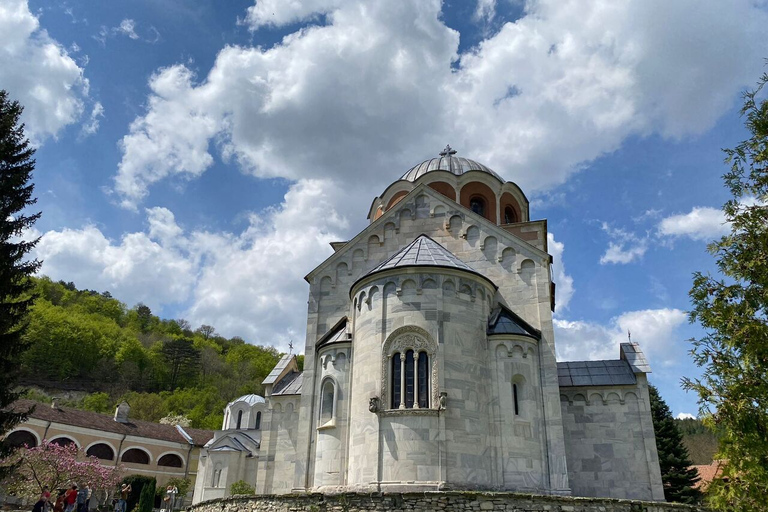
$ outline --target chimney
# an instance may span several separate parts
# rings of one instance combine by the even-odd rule
[[[115,411],[114,420],[121,423],[128,423],[128,415],[130,410],[130,406],[127,402],[123,401],[118,406]]]
[[[58,409],[59,406],[58,401],[59,403],[59,399],[58,397],[54,397],[52,398],[51,407],[54,409]]]

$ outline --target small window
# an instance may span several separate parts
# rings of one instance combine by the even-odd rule
[[[426,352],[419,352],[418,365],[418,404],[420,408],[429,408],[429,385],[428,378],[429,358]]]
[[[213,472],[212,479],[212,487],[220,487],[221,474],[222,470],[221,465],[220,463],[217,463]]]
[[[335,386],[333,381],[329,379],[326,379],[322,387],[320,414],[320,426],[329,425],[334,418],[334,404]]]
[[[172,467],[181,468],[183,464],[182,458],[177,455],[173,454],[164,454],[158,461],[158,466],[168,467]]]
[[[505,224],[509,224],[517,222],[517,218],[515,213],[512,207],[510,206],[506,206],[504,212],[504,222]]]
[[[149,455],[141,449],[133,448],[126,451],[121,457],[121,461],[126,463],[145,464],[149,464]]]
[[[401,357],[399,353],[396,353],[392,358],[392,408],[395,409],[400,407],[401,399]]]
[[[243,411],[241,410],[242,411],[238,411],[236,426],[236,429],[241,429],[242,419]]]
[[[413,350],[406,351],[405,364],[405,408],[412,408],[414,403],[414,354]]]
[[[470,199],[470,209],[475,213],[482,216],[485,216],[485,200],[480,197],[474,197]]]
[[[259,430],[261,425],[261,413],[260,411],[256,413],[256,417],[255,428],[257,430]]]
[[[518,386],[517,384],[513,384],[513,395],[514,409],[514,413],[516,416],[519,415],[519,405],[518,390]]]
[[[86,455],[95,457],[102,460],[114,460],[114,452],[112,448],[108,445],[104,443],[99,443],[94,445],[93,445],[87,449]]]

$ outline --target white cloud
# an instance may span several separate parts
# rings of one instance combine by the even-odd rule
[[[342,193],[321,180],[301,180],[290,188],[282,204],[250,217],[248,227],[241,233],[186,232],[177,223],[172,212],[164,207],[145,210],[148,226],[145,231],[127,234],[117,241],[108,239],[96,226],[87,226],[79,230],[50,231],[44,234],[33,255],[44,260],[41,272],[53,278],[73,281],[81,288],[107,290],[131,305],[141,301],[157,312],[165,305],[190,304],[183,315],[194,324],[211,324],[226,336],[240,335],[251,341],[285,347],[289,339],[300,340],[304,338],[308,287],[303,278],[324,256],[332,253],[329,242],[342,238],[337,233],[348,227],[336,213],[331,198],[341,201]]]
[[[13,100],[17,100],[25,107],[22,119],[26,125],[25,134],[37,144],[52,136],[56,136],[64,127],[77,121],[83,112],[88,93],[88,80],[83,77],[83,70],[69,55],[66,49],[48,35],[40,26],[38,18],[31,13],[26,0],[4,0],[0,5],[0,83]]]
[[[104,115],[104,108],[100,102],[95,102],[91,113],[88,122],[82,126],[81,131],[81,136],[88,136],[94,134],[99,130],[100,120]]]
[[[681,412],[676,415],[676,419],[696,419],[696,416],[692,414],[688,413],[685,413]]]
[[[604,222],[601,229],[606,232],[612,240],[610,241],[605,253],[600,257],[600,264],[626,264],[643,257],[648,248],[648,237],[642,238],[628,231],[618,228],[613,228],[609,224]]]
[[[135,21],[132,19],[123,19],[118,27],[114,29],[117,33],[124,35],[134,40],[139,39],[138,35],[135,31]]]
[[[458,56],[459,34],[443,25],[439,0],[414,0],[392,3],[327,0],[292,2],[261,0],[248,10],[246,21],[254,31],[267,25],[280,26],[324,17],[324,24],[302,28],[271,48],[227,47],[221,50],[210,72],[198,81],[187,67],[178,65],[159,70],[151,79],[147,113],[135,120],[122,141],[123,155],[114,184],[126,207],[136,207],[153,183],[174,176],[195,178],[213,163],[213,149],[257,176],[278,176],[293,180],[315,177],[318,172],[337,182],[368,181],[371,186],[385,185],[397,174],[450,142],[465,156],[477,158],[532,192],[562,182],[583,164],[617,148],[629,136],[655,133],[674,138],[704,132],[732,105],[742,85],[749,85],[761,68],[765,49],[761,42],[768,14],[748,0],[729,3],[688,1],[672,2],[637,0],[617,4],[545,0],[528,2],[524,17],[506,25],[471,51]],[[382,174],[381,169],[394,169],[392,176]],[[627,257],[617,248],[617,261]]]
[[[496,12],[496,0],[477,0],[477,5],[473,16],[475,20],[484,22],[489,23],[495,18]]]
[[[694,240],[710,241],[729,232],[730,230],[730,224],[726,221],[723,210],[709,207],[694,207],[689,213],[674,215],[662,219],[658,226],[658,230],[661,235],[678,237],[686,236]]]
[[[552,233],[547,233],[548,245],[548,249],[553,258],[552,268],[553,272],[553,279],[556,284],[556,311],[557,315],[566,309],[574,293],[573,278],[566,273],[563,261],[564,243],[556,241]]]
[[[558,360],[582,360],[615,359],[619,357],[619,344],[627,341],[629,330],[632,335],[632,340],[638,343],[648,358],[652,368],[659,370],[659,366],[669,365],[679,360],[686,349],[676,335],[677,329],[687,320],[683,310],[664,308],[626,312],[612,319],[605,325],[593,322],[558,319],[554,320]]]

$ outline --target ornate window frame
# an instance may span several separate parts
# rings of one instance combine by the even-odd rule
[[[404,326],[392,332],[382,346],[381,387],[381,402],[383,406],[383,413],[392,413],[396,412],[408,414],[422,412],[437,412],[440,402],[438,376],[438,367],[436,355],[437,345],[430,334],[425,330],[416,326]],[[392,359],[395,353],[400,353],[404,356],[408,350],[413,350],[415,354],[426,352],[431,362],[431,368],[429,378],[429,408],[418,408],[398,409],[392,408],[391,399]],[[418,381],[413,384],[418,387]],[[404,395],[405,389],[400,392]]]

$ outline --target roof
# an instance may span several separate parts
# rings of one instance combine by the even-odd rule
[[[413,267],[432,267],[447,268],[466,271],[482,277],[493,284],[489,279],[478,272],[428,236],[423,233],[402,249],[361,277],[358,281],[379,272],[398,268]]]
[[[635,375],[628,363],[623,360],[601,360],[597,361],[557,362],[559,387],[585,386],[636,385]]]
[[[41,420],[55,422],[61,424],[102,431],[186,444],[190,442],[180,431],[184,431],[195,446],[204,446],[213,436],[213,431],[185,427],[178,429],[174,426],[139,420],[129,419],[129,423],[121,423],[114,420],[112,416],[89,411],[79,410],[67,407],[61,407],[53,408],[49,405],[29,400],[18,400],[11,405],[11,409],[18,411],[25,411],[35,405],[34,411],[27,417]]]
[[[651,369],[650,366],[638,344],[634,342],[627,343],[621,343],[620,348],[620,355],[621,359],[627,361],[635,373],[651,373]]]
[[[714,460],[708,465],[696,465],[690,466],[697,471],[699,479],[694,485],[695,488],[705,491],[708,488],[712,481],[721,476],[721,475],[725,461],[721,460]]]
[[[280,395],[297,395],[301,394],[303,383],[303,372],[291,372],[285,376],[282,380],[275,385],[271,396]]]
[[[538,340],[541,340],[541,332],[533,327],[519,316],[505,306],[501,305],[492,311],[488,323],[487,334],[491,335],[498,334],[514,334],[532,337]]]
[[[227,406],[230,406],[236,403],[243,402],[250,406],[257,405],[255,404],[265,403],[265,399],[261,396],[254,394],[247,394],[249,395],[244,395],[230,402]]]
[[[349,342],[351,337],[348,328],[348,318],[344,316],[325,334],[319,340],[316,345],[316,349],[331,344]]]
[[[263,385],[274,384],[276,380],[280,377],[280,375],[287,367],[291,361],[293,356],[290,354],[285,354],[264,380],[262,383]]]
[[[505,180],[495,172],[483,164],[470,159],[454,156],[456,151],[447,146],[440,154],[439,158],[432,158],[418,164],[407,171],[400,179],[414,182],[426,173],[434,171],[447,171],[458,176],[470,171],[480,171],[490,174],[503,183]]]

